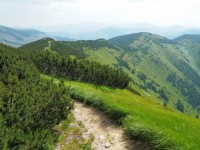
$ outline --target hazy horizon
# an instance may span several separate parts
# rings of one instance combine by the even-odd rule
[[[37,27],[48,26],[60,24],[75,24],[85,22],[94,22],[102,24],[115,25],[127,25],[139,23],[146,23],[158,26],[167,27],[172,26],[195,27],[197,28],[200,27],[200,20],[196,18],[200,17],[200,1],[196,0],[183,0],[185,1],[177,0],[176,1],[170,0],[166,1],[162,0],[103,0],[99,1],[93,0],[23,0],[19,1],[15,0],[0,0],[0,24],[3,25],[13,27],[26,27],[24,28]]]

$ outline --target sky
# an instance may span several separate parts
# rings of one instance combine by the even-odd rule
[[[3,25],[13,27],[24,27],[45,26],[59,24],[74,24],[82,22],[96,22],[110,24],[125,24],[144,23],[148,23],[160,26],[169,26],[178,25],[188,27],[200,27],[200,0],[0,0],[0,24]]]

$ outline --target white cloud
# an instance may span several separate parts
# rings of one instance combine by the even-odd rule
[[[200,0],[134,0],[0,0],[0,24],[14,26],[36,26],[54,24],[65,23],[69,24],[86,21],[102,22],[109,23],[115,23],[120,24],[142,22],[146,22],[158,25],[168,26],[171,25],[196,26],[200,26],[200,20],[198,19],[200,15]]]

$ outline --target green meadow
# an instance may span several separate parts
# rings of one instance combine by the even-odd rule
[[[125,132],[129,137],[137,140],[141,140],[149,144],[153,149],[158,150],[200,150],[200,122],[198,119],[192,118],[181,113],[170,109],[159,104],[152,100],[147,99],[143,96],[136,95],[128,90],[114,89],[103,86],[98,86],[91,84],[74,81],[65,80],[65,85],[70,87],[70,93],[72,98],[93,106],[105,112],[110,118],[114,122],[120,124],[123,128]],[[42,74],[40,79],[47,80],[51,80],[52,77]],[[54,78],[54,82],[58,83],[58,79]]]

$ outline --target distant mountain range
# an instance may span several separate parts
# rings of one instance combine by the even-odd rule
[[[38,40],[44,37],[49,37],[54,39],[58,41],[63,41],[86,40],[93,40],[102,38],[107,39],[109,39],[117,36],[141,32],[147,32],[160,35],[168,38],[169,39],[173,39],[179,36],[186,34],[198,34],[200,33],[200,29],[194,28],[185,28],[180,26],[164,27],[155,26],[150,24],[142,23],[135,24],[131,25],[114,25],[104,24],[89,22],[90,23],[85,23],[66,25],[64,24],[51,26],[41,27],[35,27],[35,29],[18,29],[2,26],[0,26],[0,42],[13,46],[18,47],[25,44]]]
[[[36,29],[40,30],[54,36],[60,36],[69,37],[76,40],[93,40],[101,38],[108,39],[118,36],[128,34],[142,32],[147,32],[160,35],[168,38],[171,39],[175,38],[184,34],[196,34],[200,33],[200,29],[198,28],[188,28],[180,26],[161,27],[146,23],[128,24],[121,25],[109,24],[104,24],[92,22],[82,22],[84,23],[74,24],[61,24],[49,26],[41,27],[36,27]]]
[[[0,42],[16,47],[20,46],[25,44],[42,38],[46,36],[47,36],[44,32],[36,31],[38,30],[28,29],[16,29],[3,26],[0,26]]]
[[[55,39],[56,40],[70,41],[73,40],[73,39],[65,37],[53,36],[51,36],[43,32],[37,30],[31,29],[18,29],[2,26],[0,24],[0,42],[11,46],[18,47],[23,45],[40,39],[45,37],[49,37],[49,36]]]

